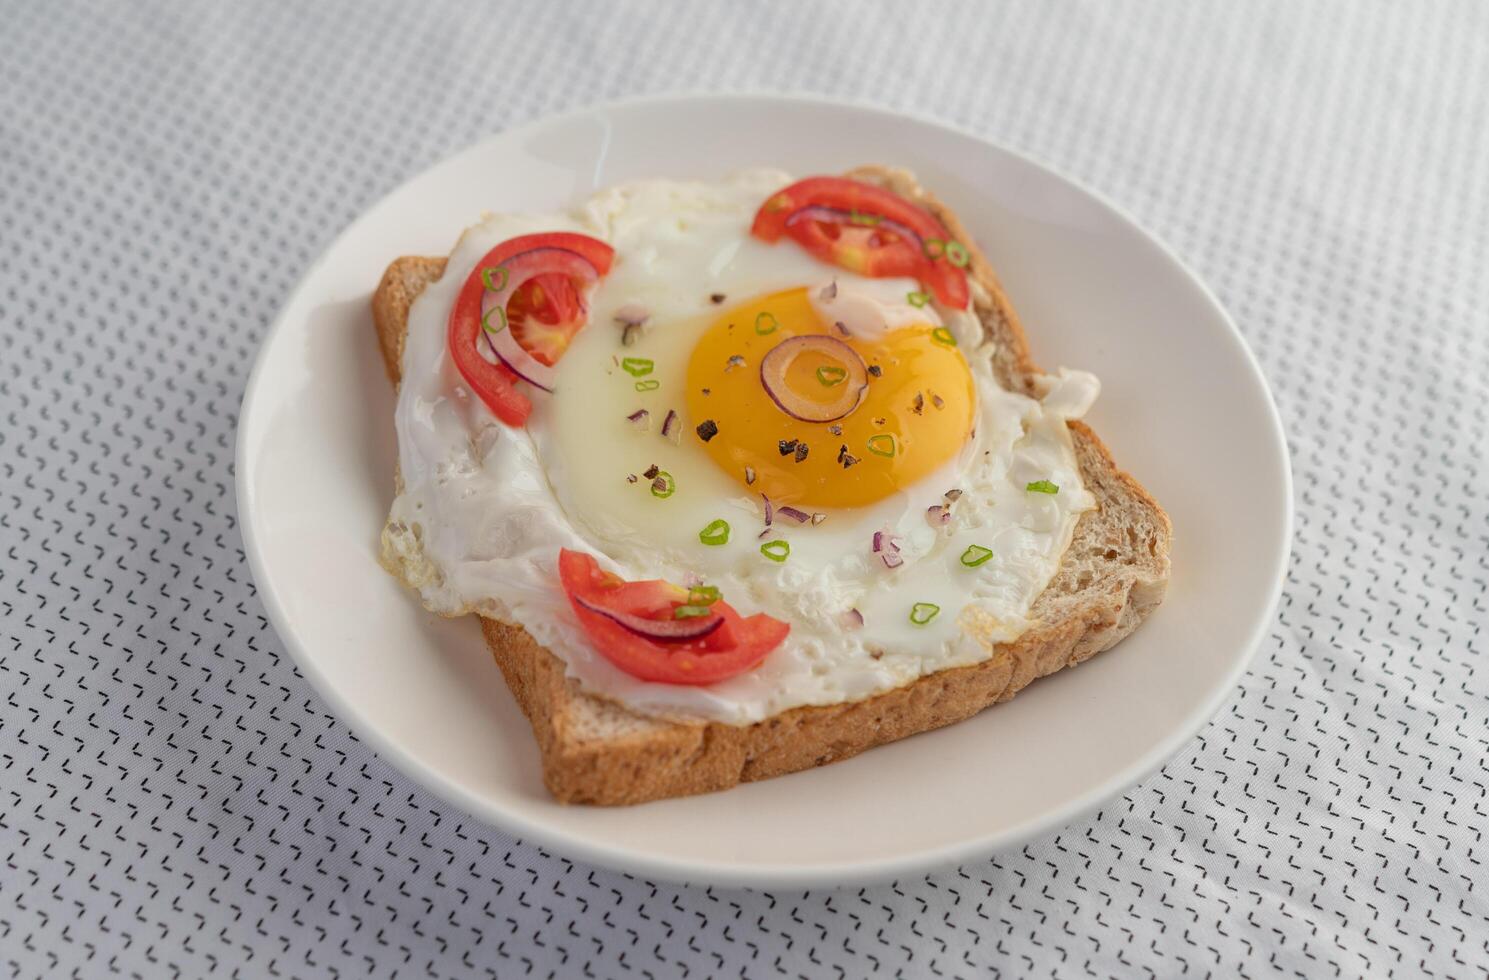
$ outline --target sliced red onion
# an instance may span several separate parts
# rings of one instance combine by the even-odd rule
[[[787,228],[803,220],[811,220],[854,227],[853,212],[822,206],[807,206],[794,212],[787,221]],[[872,229],[883,229],[892,231],[903,239],[913,243],[917,253],[923,252],[923,243],[921,237],[909,227],[884,217],[876,216],[873,225],[863,226]]]
[[[746,485],[752,485],[755,481],[756,477],[756,473],[753,467],[749,466],[746,466],[744,472]]]
[[[508,275],[502,290],[483,293],[481,311],[483,324],[493,309],[500,309],[503,320],[502,328],[495,331],[482,330],[492,351],[518,375],[530,383],[551,393],[554,389],[556,370],[551,366],[542,364],[520,346],[505,322],[507,304],[519,288],[538,275],[558,272],[589,286],[598,281],[599,275],[593,266],[578,254],[562,248],[538,248],[516,255],[503,263]]]
[[[927,508],[926,515],[926,521],[932,527],[943,527],[950,523],[951,516],[949,508],[945,505],[933,505]]]
[[[801,524],[808,523],[811,519],[811,515],[801,510],[791,506],[781,506],[775,509],[779,515],[793,520]]]
[[[768,497],[762,493],[761,495],[764,502],[764,523],[767,527],[772,524],[774,511],[773,505]]]
[[[898,552],[886,552],[881,553],[880,557],[886,568],[891,569],[899,567],[903,564],[903,559]]]
[[[676,444],[680,441],[680,417],[676,411],[669,409],[662,426],[661,435]]]
[[[826,335],[807,335],[786,338],[769,351],[761,361],[760,370],[761,382],[767,393],[781,410],[794,419],[810,422],[831,422],[846,416],[859,406],[867,389],[867,373],[863,360],[855,350],[842,341]],[[810,351],[816,351],[843,365],[846,375],[836,388],[838,395],[832,402],[815,402],[802,397],[792,390],[786,382],[788,370],[797,357]]]
[[[611,610],[582,596],[575,595],[573,600],[585,609],[602,616],[638,635],[657,641],[679,641],[699,638],[707,635],[719,628],[724,618],[716,613],[683,619],[657,620]]]
[[[828,285],[823,287],[819,292],[819,298],[825,302],[829,302],[836,298],[838,291],[837,279],[833,279]]]
[[[645,431],[649,429],[649,410],[641,409],[628,415],[627,420],[636,428],[641,431]]]
[[[859,629],[863,627],[864,623],[864,618],[861,612],[856,608],[850,608],[841,615],[841,622],[844,628],[849,629]]]
[[[963,491],[960,489],[954,489],[947,491],[944,495],[944,499],[949,503],[953,503],[963,495]]]

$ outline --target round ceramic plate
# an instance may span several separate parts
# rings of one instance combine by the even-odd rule
[[[239,512],[250,563],[270,618],[303,672],[334,710],[391,763],[455,805],[562,855],[646,876],[708,884],[801,887],[881,880],[983,857],[1074,820],[1151,773],[1194,734],[1228,697],[1272,619],[1290,545],[1290,466],[1277,414],[1255,360],[1217,302],[1171,253],[1097,195],[1014,153],[941,125],[869,108],[802,99],[710,96],[664,98],[593,108],[501,133],[433,167],[390,194],[349,227],[306,274],[266,338],[242,406],[237,468]],[[709,795],[624,808],[558,806],[544,790],[534,739],[470,618],[451,622],[430,614],[376,562],[377,540],[393,494],[394,397],[376,346],[368,301],[387,263],[401,255],[443,255],[483,210],[550,210],[617,181],[655,177],[715,178],[752,164],[829,174],[871,161],[906,166],[960,214],[989,256],[1028,329],[1036,361],[1097,371],[1104,391],[1089,419],[1116,456],[1166,506],[1174,525],[1173,575],[1166,602],[1137,633],[1106,654],[1030,686],[1015,699],[957,725],[869,751],[846,762]]]

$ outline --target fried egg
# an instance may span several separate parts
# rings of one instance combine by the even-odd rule
[[[719,182],[644,181],[603,191],[570,213],[541,216],[491,216],[461,237],[442,279],[423,292],[411,309],[397,413],[401,486],[384,535],[383,555],[433,610],[450,616],[473,611],[522,625],[587,688],[648,713],[747,724],[796,706],[854,700],[908,683],[927,673],[980,661],[1027,628],[1029,607],[1057,570],[1079,514],[1090,507],[1065,422],[1082,415],[1096,395],[1095,378],[1076,371],[1048,377],[1040,400],[1000,387],[981,325],[970,312],[938,308],[912,279],[866,279],[823,264],[790,242],[764,244],[748,233],[759,202],[791,181],[782,172],[756,169]],[[590,320],[558,363],[553,394],[532,391],[534,408],[525,430],[503,427],[464,387],[445,350],[445,320],[460,285],[486,250],[516,234],[576,230],[611,243],[616,263],[590,299]],[[624,578],[714,584],[743,615],[761,611],[791,624],[791,635],[753,671],[703,688],[649,683],[625,675],[592,649],[557,583],[558,549],[584,550]]]

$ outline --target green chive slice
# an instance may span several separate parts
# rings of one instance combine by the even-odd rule
[[[493,293],[498,292],[505,288],[508,282],[508,269],[504,266],[482,268],[481,273],[481,278],[486,290]],[[499,273],[499,279],[493,283],[493,273]]]
[[[693,586],[689,591],[688,605],[708,606],[720,600],[722,596],[719,587],[710,585]]]
[[[654,368],[654,363],[651,359],[632,357],[625,357],[621,363],[623,370],[635,377],[640,377],[650,374]]]
[[[1040,480],[1031,482],[1026,485],[1026,491],[1055,495],[1059,492],[1059,486],[1048,480]]]
[[[785,561],[790,552],[790,546],[788,541],[778,539],[766,542],[760,546],[761,553],[767,558],[778,563]]]
[[[660,382],[652,378],[647,380],[637,381],[634,386],[637,392],[647,392],[657,390],[660,386]]]
[[[870,437],[867,441],[867,448],[870,452],[883,457],[892,457],[896,455],[897,449],[897,444],[893,435],[889,433],[879,433]]]
[[[951,241],[945,244],[945,254],[950,263],[959,268],[965,268],[969,264],[970,254],[966,247],[959,242]]]
[[[912,607],[909,618],[913,625],[923,626],[931,622],[940,613],[940,607],[934,603],[922,602],[916,602]]]
[[[933,261],[942,257],[945,253],[947,243],[939,238],[929,238],[924,241],[923,250],[925,256]]]
[[[675,619],[679,619],[694,618],[709,615],[712,611],[708,605],[701,605],[685,604],[674,607],[673,613]]]
[[[934,341],[943,345],[953,347],[957,346],[957,341],[955,337],[947,327],[942,326],[934,329],[931,335]]]
[[[832,387],[842,383],[846,378],[847,372],[845,368],[825,365],[816,368],[816,377],[823,386]]]
[[[907,294],[907,300],[911,306],[919,308],[924,307],[930,302],[931,297],[928,293],[921,291],[915,291]]]
[[[775,332],[779,327],[779,322],[773,313],[766,311],[757,315],[755,322],[755,331],[757,335],[768,335]]]
[[[993,550],[974,544],[968,546],[959,559],[961,564],[972,569],[985,563],[993,557]]]
[[[665,499],[673,495],[676,489],[676,481],[668,471],[659,471],[653,481],[651,487],[651,494],[660,499]]]
[[[704,545],[717,546],[725,544],[729,541],[730,526],[726,520],[716,518],[699,532],[699,539]]]
[[[482,329],[488,333],[495,334],[500,332],[505,329],[508,325],[507,317],[503,308],[499,306],[494,306],[484,314],[481,321]],[[499,317],[500,321],[499,325],[495,326],[491,326],[490,319],[494,313]]]

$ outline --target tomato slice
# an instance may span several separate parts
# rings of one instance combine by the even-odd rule
[[[587,319],[587,306],[570,278],[560,273],[543,273],[523,284],[513,295],[506,308],[509,328],[520,346],[542,364],[550,366],[556,364]]]
[[[482,305],[493,276],[505,283],[504,263],[528,253],[556,249],[577,255],[594,270],[596,279],[607,274],[613,261],[613,249],[602,241],[577,233],[557,232],[520,236],[497,245],[478,262],[463,285],[450,314],[447,339],[452,358],[461,376],[500,421],[513,427],[524,425],[533,408],[530,400],[517,386],[518,376],[503,363],[490,361],[481,353]],[[540,271],[515,287],[503,311],[509,324],[520,323],[512,335],[538,362],[552,366],[587,319],[587,307],[582,293],[568,274]]]
[[[610,612],[665,621],[673,619],[673,609],[688,602],[688,591],[661,580],[627,582],[602,570],[593,556],[562,548],[559,558],[560,579],[570,603],[596,650],[622,671],[644,681],[700,686],[721,681],[753,669],[788,636],[790,625],[762,613],[743,618],[722,598],[709,606],[723,621],[715,630],[698,639],[660,640],[641,635],[591,607],[601,607]]]
[[[751,233],[771,244],[788,235],[815,257],[859,274],[875,278],[911,275],[920,279],[943,305],[964,310],[970,298],[965,273],[945,255],[950,236],[941,222],[924,209],[887,189],[841,177],[810,177],[797,182],[769,197],[756,214]]]

